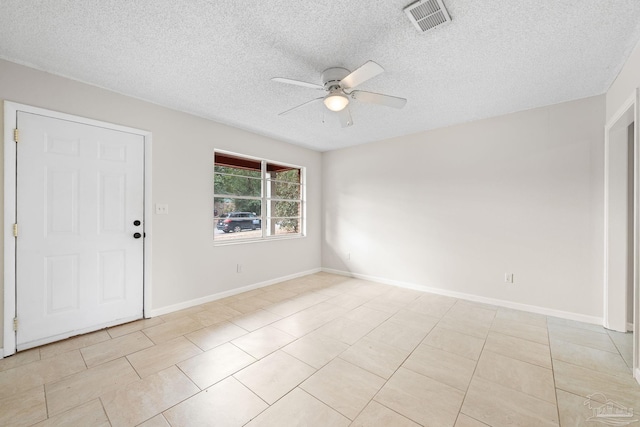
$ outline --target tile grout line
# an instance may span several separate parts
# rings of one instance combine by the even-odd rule
[[[479,355],[477,360],[474,362],[476,362],[468,384],[466,390],[464,391],[464,395],[459,408],[458,413],[454,422],[454,426],[456,424],[464,406],[468,393],[470,387],[474,377],[476,376],[476,372],[486,345],[487,338],[485,337],[482,348]],[[491,323],[489,330],[491,330],[496,317],[494,316]],[[488,338],[488,331],[487,336]],[[497,316],[497,311],[496,314]]]
[[[511,335],[500,331],[492,330],[490,328],[489,333],[494,333],[508,337],[523,340],[532,343],[550,347],[550,340],[547,341],[547,344],[540,343],[539,341],[536,341],[519,336]]]
[[[45,405],[46,415],[47,415],[46,419],[47,421],[50,417],[49,410],[49,405],[46,390],[46,384],[43,384],[42,389],[43,387],[43,392],[45,400]]]
[[[612,337],[608,329],[605,328],[607,335],[612,343],[627,366],[631,371],[632,376],[633,374],[633,367],[629,365],[629,364],[624,356],[622,356],[622,351],[616,342]],[[633,332],[628,331],[623,333],[626,334],[631,333],[632,341],[632,349],[633,347]],[[633,354],[632,357],[631,364],[633,364]],[[612,332],[616,332],[618,331],[614,331]]]
[[[552,371],[552,375],[554,383],[554,393],[556,401],[556,409],[558,424],[560,427],[561,423],[560,407],[558,397],[558,388],[556,380],[556,374],[553,361],[554,361],[553,355],[551,349],[551,332],[547,322],[547,330],[549,345],[549,355],[551,362]]]
[[[313,365],[312,367],[316,371],[306,378],[284,395],[275,402],[274,404],[278,401],[283,398],[297,388],[298,388],[313,398],[314,398],[321,402],[329,408],[343,416],[353,422],[373,399],[373,397],[369,400],[362,410],[352,419],[342,413],[334,408],[330,405],[319,398],[306,391],[305,389],[300,387],[306,380],[314,375],[334,360],[339,357],[350,348],[362,339],[364,336],[353,344],[344,343],[344,342],[337,339],[336,340],[349,346],[344,350],[326,363],[321,367],[316,369]],[[300,337],[288,344],[287,345],[291,344],[315,332],[319,329],[336,320],[343,317],[345,315],[342,315],[335,318],[313,330],[306,333]],[[365,306],[365,304],[371,301],[371,298],[366,302],[358,305],[352,308],[343,307],[335,304],[331,304],[337,307],[346,309],[352,311],[358,308]],[[294,355],[289,355],[292,357],[308,365],[305,361],[301,360]],[[367,370],[363,368],[359,368],[377,376],[382,379],[384,379],[378,375]],[[392,314],[380,324],[384,323],[395,314]],[[290,354],[283,350],[282,350],[286,345],[278,349],[283,351],[287,354]],[[388,380],[385,379],[385,382],[378,391],[385,385]],[[350,364],[352,363],[343,359],[342,360]],[[381,311],[375,309],[371,308],[372,310]],[[345,295],[348,293],[344,293],[340,295]],[[374,330],[377,326],[373,328],[370,330]],[[374,398],[377,393],[377,391],[374,395]],[[266,407],[265,411],[268,409]],[[367,332],[370,333],[371,331]]]
[[[591,347],[573,343],[561,340],[555,340],[558,341],[592,350],[600,351],[607,354],[616,355],[620,358],[625,366],[629,372],[625,372],[623,373],[618,371],[612,370],[603,371],[592,367],[579,364],[573,360],[565,360],[561,358],[557,357],[553,357],[553,351],[552,354],[552,363],[554,359],[555,360],[575,366],[602,374],[614,377],[624,377],[628,376],[633,377],[631,370],[629,370],[625,360],[618,352],[618,354],[599,349],[595,349]],[[602,364],[598,364],[599,367]]]
[[[353,345],[347,344],[349,347],[341,352],[322,366],[323,367],[317,368],[311,366],[316,371],[310,375],[278,399],[270,406],[266,401],[267,406],[264,410],[259,413],[253,418],[243,425],[246,425],[261,414],[265,412],[274,405],[281,400],[291,393],[296,389],[298,389],[312,398],[317,400],[330,409],[334,411],[347,419],[348,419],[352,424],[353,420],[343,414],[325,402],[321,399],[311,394],[304,389],[300,387],[306,380],[314,375],[334,360],[339,357],[343,353],[349,349]],[[306,362],[300,359],[294,355],[292,355],[283,350],[283,348],[315,332],[322,327],[334,320],[343,316],[339,316],[335,319],[333,319],[321,326],[308,332],[297,338],[293,341],[275,351],[282,350],[283,351],[290,356],[309,366]],[[340,308],[344,308],[348,310],[353,310],[364,305],[364,303],[350,309],[348,308],[333,304],[332,305]],[[255,394],[249,387],[236,378],[240,382],[251,391]],[[335,296],[345,295],[347,293],[343,293]],[[306,309],[299,311],[290,315],[296,314]],[[284,319],[290,316],[287,316],[282,319]],[[269,353],[271,354],[276,353],[275,352]],[[350,361],[346,363],[351,363]],[[354,420],[358,417],[356,416]],[[343,342],[338,340],[336,341]],[[367,406],[369,402],[368,401]]]
[[[386,385],[389,381],[409,358],[415,351],[424,341],[429,334],[437,325],[442,319],[451,309],[455,304],[448,308],[443,315],[434,326],[432,326],[425,336],[403,360],[389,377],[390,378],[386,379],[364,368],[360,368],[362,369],[385,380],[385,381],[378,390],[351,421],[353,421],[359,417],[369,404],[374,401],[384,407],[410,420],[415,423],[420,425],[419,422],[390,408],[382,403],[374,400],[375,398]],[[350,348],[358,343],[362,339],[368,335],[365,335],[348,348],[335,357],[339,357]],[[394,316],[392,315],[380,324],[385,322]],[[352,363],[343,359],[341,359],[348,363]],[[437,381],[429,377],[426,377],[432,380]],[[374,330],[378,327],[376,327],[371,330]],[[418,373],[417,373],[419,375],[423,375]],[[396,312],[394,315],[398,313]],[[457,421],[457,415],[456,418]]]

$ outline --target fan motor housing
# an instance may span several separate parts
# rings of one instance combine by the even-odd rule
[[[350,74],[350,71],[344,68],[336,67],[326,69],[322,74],[322,80],[325,90],[329,90],[336,86],[340,86],[340,81],[348,75]]]

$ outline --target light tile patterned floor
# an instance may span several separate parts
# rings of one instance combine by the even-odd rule
[[[591,325],[322,273],[318,273],[159,317],[126,324],[16,354],[0,361],[0,426],[138,426],[392,426],[570,426],[599,425],[586,420],[604,397],[640,412],[640,387],[631,376],[631,334],[616,333]],[[585,405],[588,396],[596,393],[592,403]]]

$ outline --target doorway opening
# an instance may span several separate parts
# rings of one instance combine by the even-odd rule
[[[633,331],[633,375],[640,382],[639,359],[638,355],[640,334],[639,325],[640,294],[639,290],[640,270],[640,155],[638,128],[638,89],[605,126],[605,230],[604,307],[604,327],[619,332]]]

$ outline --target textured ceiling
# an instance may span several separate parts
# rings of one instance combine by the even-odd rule
[[[453,22],[420,34],[402,11],[413,0],[318,0],[314,1],[238,0],[0,0],[0,58],[12,61],[317,150],[324,151],[604,93],[609,88],[640,36],[640,0],[444,0]],[[318,83],[323,69],[339,66],[352,70],[371,59],[386,69],[384,73],[362,84],[358,89],[405,97],[409,101],[403,110],[352,102],[353,127],[341,128],[337,118],[318,103],[280,117],[278,113],[323,94],[314,90],[269,81],[276,76]]]

